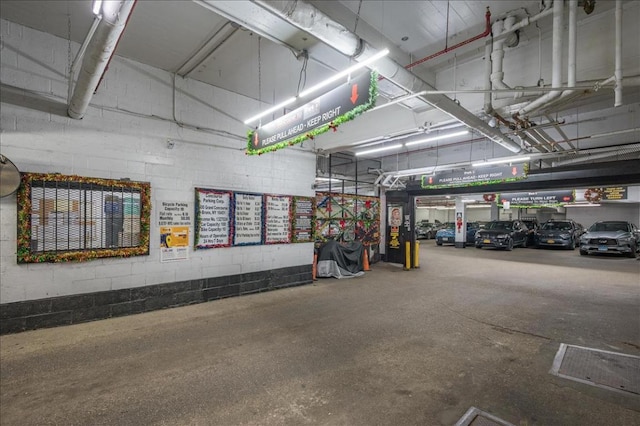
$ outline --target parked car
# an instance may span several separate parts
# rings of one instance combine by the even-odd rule
[[[527,247],[528,243],[528,229],[525,224],[518,220],[510,221],[492,221],[487,223],[484,228],[478,231],[475,236],[475,248],[489,247],[502,248],[510,250],[518,246]]]
[[[445,243],[449,243],[454,244],[455,242],[456,223],[447,223],[445,227],[438,230],[435,237],[436,239],[436,243],[439,247]],[[466,243],[471,244],[475,241],[475,234],[479,228],[477,223],[473,222],[468,222],[467,225]]]
[[[539,247],[563,247],[572,250],[580,244],[580,236],[585,232],[581,225],[572,220],[568,219],[566,220],[550,220],[544,223],[535,233],[535,244]]]
[[[624,254],[630,257],[636,257],[640,246],[640,230],[634,224],[624,221],[600,221],[593,224],[580,238],[580,254],[585,255],[592,253],[615,253]]]
[[[522,222],[527,226],[528,230],[528,238],[527,245],[532,246],[536,245],[535,244],[535,235],[536,231],[540,228],[540,226],[537,220],[538,219],[522,219]]]
[[[436,224],[424,221],[416,224],[416,239],[431,239],[435,238],[436,233],[439,228]]]

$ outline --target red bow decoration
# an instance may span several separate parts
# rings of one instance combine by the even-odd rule
[[[365,202],[365,206],[367,209],[371,208],[371,200],[366,200]]]
[[[343,220],[342,220],[338,223],[340,223],[340,227],[343,228],[345,227],[346,222]]]
[[[332,132],[336,132],[337,130],[338,125],[334,124],[333,120],[332,122],[330,122],[328,126],[330,126],[328,127],[334,131]]]

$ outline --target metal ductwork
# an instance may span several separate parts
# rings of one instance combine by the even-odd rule
[[[136,0],[124,0],[119,7],[114,7],[115,2],[107,2],[103,7],[103,15],[89,44],[83,59],[77,82],[74,88],[68,107],[68,114],[71,118],[80,119],[84,116],[91,100],[114,53],[118,42],[123,32]]]
[[[228,2],[220,2],[209,0],[193,0],[198,3],[267,37],[282,33],[286,34],[281,27],[267,28],[266,23],[273,19],[247,19],[257,17],[255,9],[251,9],[250,5],[257,5],[271,15],[300,30],[304,31],[339,52],[357,61],[362,61],[376,54],[378,50],[352,32],[311,5],[301,0],[287,1],[272,1],[256,0],[249,2],[236,1]],[[443,94],[428,94],[420,97],[425,101],[512,152],[516,153],[522,150],[519,144],[506,136]],[[386,57],[376,61],[376,68],[383,77],[410,93],[416,93],[424,90],[435,91],[433,87],[390,58]],[[279,37],[282,42],[286,38]]]

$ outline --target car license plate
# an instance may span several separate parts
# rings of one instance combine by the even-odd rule
[[[484,238],[483,243],[488,244],[490,243],[490,240],[489,239],[485,239]]]
[[[447,237],[443,237],[442,239],[443,241],[447,241],[450,239]]]
[[[598,246],[598,251],[607,251],[608,249],[606,245],[602,245]]]
[[[555,242],[555,241],[551,239],[546,241],[548,242],[546,243],[550,244],[554,244]]]

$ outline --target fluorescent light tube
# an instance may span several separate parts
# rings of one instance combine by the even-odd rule
[[[272,107],[263,112],[252,117],[244,121],[244,124],[248,124],[262,117],[267,115],[296,101],[297,97],[292,97],[283,102]]]
[[[100,15],[101,11],[102,4],[102,0],[94,0],[93,4],[93,8],[92,10],[94,15]]]
[[[431,167],[412,169],[400,170],[393,174],[394,177],[402,177],[413,176],[423,174],[431,174],[435,172],[435,166],[431,166]]]
[[[493,165],[511,163],[524,162],[530,160],[530,156],[519,156],[521,157],[502,158],[504,159],[489,160],[481,162],[473,163],[472,166],[475,167],[480,167],[489,165]]]
[[[322,177],[316,177],[315,179],[316,181],[329,182],[341,182],[342,180],[334,178]]]
[[[301,98],[305,97],[314,92],[354,72],[355,71],[364,67],[389,54],[389,49],[385,49],[372,56],[367,59],[344,70],[340,72],[310,88],[305,90],[298,95]]]
[[[248,124],[294,102],[299,98],[305,97],[310,94],[350,74],[355,71],[364,67],[389,54],[389,49],[384,49],[371,57],[350,67],[345,70],[338,73],[318,84],[300,93],[297,97],[293,97],[271,108],[244,121],[244,124]],[[95,3],[94,5],[94,11],[95,9]]]
[[[469,133],[468,129],[463,131],[457,132],[449,134],[443,135],[439,135],[427,138],[409,142],[405,143],[407,147],[430,142],[446,139],[458,136],[461,136]]]
[[[393,144],[395,145],[390,145],[373,149],[357,152],[354,154],[357,156],[365,155],[384,151],[402,148],[404,146],[401,144]]]

